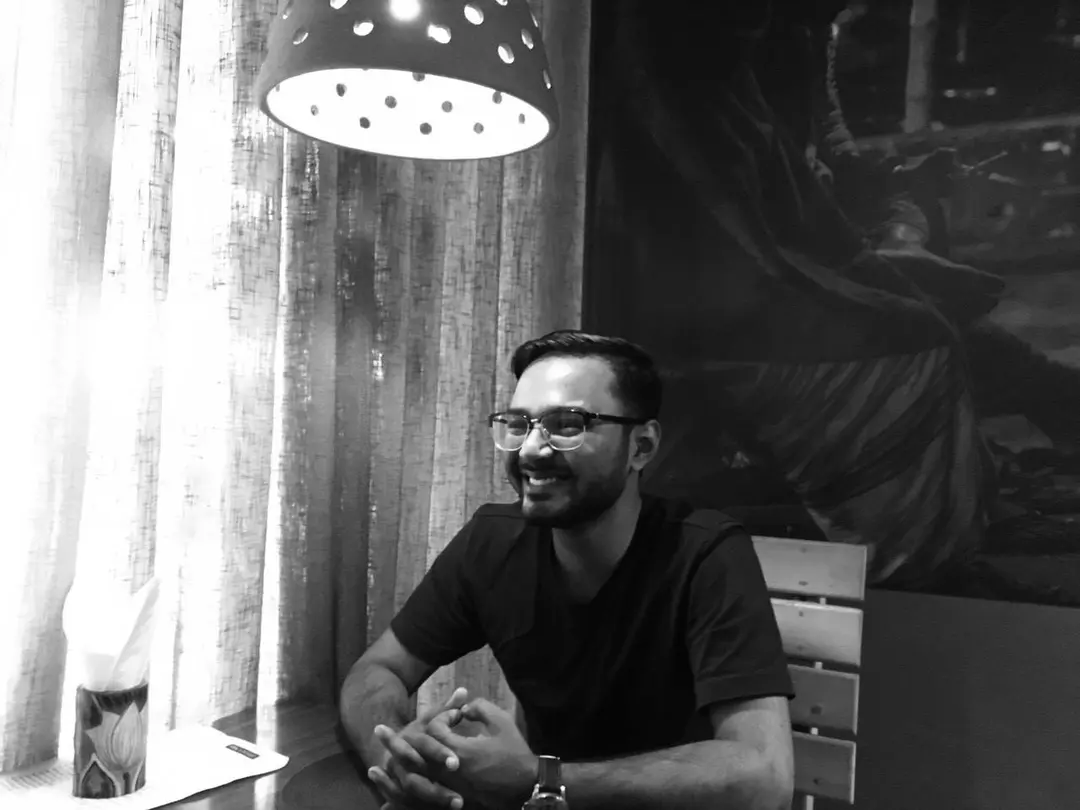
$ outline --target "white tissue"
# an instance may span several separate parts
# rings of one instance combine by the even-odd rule
[[[161,581],[153,576],[135,595],[129,595],[123,586],[103,587],[99,581],[76,581],[69,592],[63,610],[63,625],[73,665],[79,669],[78,680],[81,685],[92,691],[113,691],[138,686],[146,678],[151,654],[153,630],[156,620]]]

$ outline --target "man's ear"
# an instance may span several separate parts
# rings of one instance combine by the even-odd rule
[[[631,470],[640,471],[655,457],[659,449],[662,433],[660,423],[655,418],[642,425],[634,428],[632,439],[630,462]]]

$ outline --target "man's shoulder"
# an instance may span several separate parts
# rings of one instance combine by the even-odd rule
[[[665,534],[676,535],[685,542],[694,545],[712,545],[732,535],[745,534],[746,530],[739,520],[718,509],[706,507],[700,507],[681,499],[651,496],[651,507],[660,511],[665,515],[664,530]]]
[[[494,561],[506,557],[510,550],[516,547],[528,525],[521,511],[520,504],[514,503],[486,503],[475,510],[466,527],[471,554],[476,563],[485,560]]]
[[[745,529],[739,520],[718,509],[710,508],[692,508],[683,520],[683,524],[688,532],[706,538],[718,539],[724,536],[740,532],[745,533]]]
[[[486,503],[477,508],[471,518],[469,523],[474,534],[487,540],[514,539],[527,525],[519,503]]]
[[[654,499],[653,507],[662,511],[664,518],[659,531],[661,540],[656,553],[676,564],[675,570],[681,570],[691,577],[709,560],[710,568],[739,568],[746,551],[740,547],[750,545],[749,535],[740,521],[719,509],[699,507],[687,501],[673,498]]]

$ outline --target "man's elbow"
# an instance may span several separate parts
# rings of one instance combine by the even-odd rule
[[[794,777],[790,761],[785,762],[782,757],[772,758],[760,757],[743,772],[734,786],[733,797],[730,791],[724,806],[744,810],[790,810],[793,801]]]
[[[776,757],[770,760],[764,758],[750,778],[754,784],[757,801],[747,806],[753,810],[789,810],[792,806],[794,787],[794,776],[791,762],[782,757]]]
[[[353,664],[342,683],[339,693],[339,706],[342,714],[346,713],[345,709],[351,706],[363,692],[368,668],[362,657]]]
[[[362,708],[376,698],[389,692],[395,697],[406,697],[403,685],[390,670],[376,662],[368,661],[362,656],[352,667],[346,676],[339,692],[339,715],[347,729],[351,728]]]

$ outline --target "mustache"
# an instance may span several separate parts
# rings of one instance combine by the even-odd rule
[[[547,474],[565,476],[570,476],[569,470],[554,466],[539,467],[531,465],[525,466],[519,464],[514,466],[516,471],[519,475],[531,475],[539,477]]]

